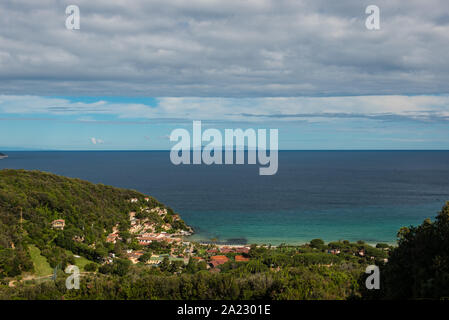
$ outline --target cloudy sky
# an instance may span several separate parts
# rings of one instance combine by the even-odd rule
[[[191,127],[191,120],[203,120],[204,127],[229,128],[278,128],[281,149],[449,149],[449,2],[445,0],[369,0],[342,0],[338,1],[304,0],[95,0],[1,0],[0,5],[0,149],[168,149],[172,145],[166,137],[177,127]],[[79,5],[81,16],[81,30],[67,30],[65,9],[69,5]],[[380,30],[367,30],[365,8],[372,3],[380,8]]]

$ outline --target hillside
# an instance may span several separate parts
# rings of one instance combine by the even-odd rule
[[[346,240],[327,243],[318,238],[299,246],[281,245],[277,247],[252,245],[248,247],[229,247],[185,241],[181,236],[190,234],[191,229],[169,208],[152,198],[135,191],[116,188],[41,172],[17,170],[0,170],[0,299],[244,299],[294,299],[395,299],[424,298],[439,299],[448,296],[448,267],[449,201],[434,221],[426,219],[421,226],[401,228],[398,234],[398,247],[380,243],[374,247],[362,241],[352,243]],[[82,272],[80,290],[70,290],[64,285],[67,275],[62,271],[67,264],[77,265]],[[369,290],[365,287],[367,276],[366,267],[373,264],[381,268],[380,290]]]
[[[130,212],[134,212],[148,220],[157,228],[164,226],[171,233],[184,229],[189,230],[183,221],[172,210],[156,200],[136,191],[117,188],[42,172],[19,170],[0,170],[0,277],[12,277],[20,274],[24,271],[33,271],[33,266],[29,252],[28,245],[35,245],[47,259],[52,267],[65,265],[74,260],[68,252],[82,256],[92,261],[99,262],[113,250],[116,243],[107,242],[108,235],[114,232],[119,236],[124,249],[128,246],[134,245],[133,236],[129,231],[131,227]],[[64,220],[64,228],[59,228],[51,223],[56,220]],[[155,210],[163,210],[166,214],[162,216]]]

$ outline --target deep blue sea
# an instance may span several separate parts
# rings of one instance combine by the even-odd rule
[[[287,243],[302,243],[319,237],[327,241],[346,239],[351,241],[364,240],[371,243],[395,241],[397,231],[401,226],[416,225],[427,217],[434,218],[449,196],[449,151],[280,151],[279,156],[279,170],[275,176],[259,176],[258,165],[186,165],[176,166],[171,164],[168,151],[128,152],[8,152],[9,158],[0,160],[0,168],[35,169],[120,187],[134,189],[153,196],[175,209],[196,231],[195,239],[209,240],[215,238],[225,241],[238,239],[242,242],[274,244]]]

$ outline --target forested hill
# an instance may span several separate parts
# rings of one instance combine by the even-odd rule
[[[161,223],[170,223],[174,212],[153,198],[132,190],[128,190],[92,183],[78,179],[68,178],[38,171],[12,170],[0,170],[0,276],[13,276],[31,268],[29,263],[27,246],[31,244],[36,246],[48,256],[57,256],[62,248],[84,256],[93,261],[97,261],[108,254],[108,243],[104,240],[116,225],[125,241],[130,227],[129,211],[139,212],[143,203],[149,208],[156,207],[167,208],[167,215]],[[63,218],[65,225],[64,230],[55,230],[52,226],[52,221]],[[155,214],[150,213],[154,221],[158,222],[162,218]],[[178,229],[186,226],[181,219],[177,224]],[[132,198],[138,199],[132,202]]]

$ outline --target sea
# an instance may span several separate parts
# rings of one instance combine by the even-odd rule
[[[368,243],[384,242],[394,244],[399,227],[420,224],[426,218],[434,218],[449,198],[449,151],[279,151],[279,170],[274,176],[260,176],[258,165],[172,165],[168,151],[41,151],[17,151],[7,153],[9,157],[0,161],[0,169],[8,168],[34,170],[39,170],[119,187],[134,189],[154,197],[174,209],[196,231],[191,240],[236,244],[301,244],[317,237],[327,241],[347,240],[352,241],[362,240]]]

